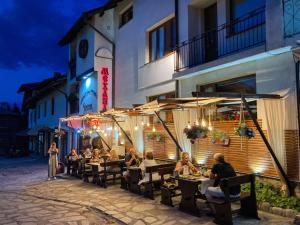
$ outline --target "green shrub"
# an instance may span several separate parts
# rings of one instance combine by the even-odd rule
[[[256,190],[256,195],[257,201],[258,203],[267,202],[273,207],[278,207],[288,209],[294,209],[298,211],[300,211],[300,199],[299,199],[295,197],[287,197],[282,194],[279,189],[270,184],[258,182],[257,181],[255,186]],[[250,184],[246,184],[241,186],[241,190],[244,192],[249,192],[250,190]]]

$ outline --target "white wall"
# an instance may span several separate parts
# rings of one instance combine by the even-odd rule
[[[149,59],[148,54],[148,33],[149,31],[168,19],[174,17],[174,0],[168,0],[161,1],[157,0],[145,0],[141,1],[135,0],[133,1],[133,19],[119,29],[119,15],[128,5],[132,4],[132,1],[127,0],[120,3],[117,8],[115,17],[116,25],[116,66],[115,70],[116,74],[116,107],[129,107],[136,103],[146,103],[146,97],[149,96],[175,91],[175,85],[174,81],[170,81],[174,70],[174,65],[173,63],[174,57],[171,55],[152,63],[148,63]]]
[[[58,126],[59,118],[65,117],[66,109],[66,101],[65,96],[60,93],[56,91],[52,92],[51,92],[46,96],[37,101],[36,107],[35,109],[31,109],[28,111],[33,112],[36,110],[37,116],[37,122],[35,123],[30,123],[28,128],[32,128],[36,126],[47,126],[51,128],[59,127]],[[51,114],[51,100],[53,96],[55,100],[54,115]],[[44,103],[47,102],[47,113],[45,118],[44,114]],[[38,105],[40,105],[41,109],[40,118],[38,118]],[[60,87],[61,90],[65,91],[65,87]]]
[[[88,26],[86,26],[78,33],[77,38],[77,53],[76,62],[77,60],[76,67],[76,71],[77,75],[79,75],[85,72],[93,67],[94,61],[94,40],[95,36],[94,34],[94,30]],[[86,57],[86,58],[83,59],[79,57],[78,51],[80,42],[80,40],[84,40],[82,39],[87,39],[88,41],[88,53]]]

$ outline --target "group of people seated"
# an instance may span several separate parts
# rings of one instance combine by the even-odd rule
[[[225,196],[220,186],[220,180],[224,178],[235,177],[236,173],[232,165],[225,161],[224,155],[220,153],[216,153],[213,157],[215,162],[210,172],[206,174],[209,178],[214,180],[214,184],[212,187],[208,187],[205,193],[205,196],[208,201],[213,198],[224,198]],[[132,166],[138,166],[142,171],[143,177],[139,184],[149,181],[149,174],[145,173],[146,167],[155,165],[157,164],[153,157],[153,152],[146,152],[144,160],[139,164],[139,159],[134,148],[130,148],[125,157],[125,163],[127,167]],[[190,161],[189,155],[187,152],[183,152],[181,156],[181,160],[177,162],[175,167],[174,174],[191,175],[195,174],[199,172],[198,168]],[[240,186],[235,186],[230,189],[230,197],[238,197],[240,194]],[[156,173],[152,174],[152,180],[159,180],[160,176]],[[212,214],[216,213],[213,205],[209,205],[212,210]],[[126,172],[124,172],[125,177],[130,175]]]

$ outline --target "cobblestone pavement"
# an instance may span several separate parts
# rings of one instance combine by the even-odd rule
[[[213,225],[212,219],[205,216],[199,217],[194,217],[181,212],[176,207],[172,208],[159,204],[159,198],[153,201],[130,193],[119,188],[119,185],[112,185],[105,189],[95,185],[85,183],[78,179],[64,176],[54,181],[46,181],[47,168],[45,164],[34,163],[26,164],[20,164],[16,167],[2,168],[0,159],[0,224],[83,224],[126,224],[141,225],[145,224],[162,225],[200,224]],[[265,213],[260,212],[261,221],[247,219],[240,217],[234,217],[234,224],[243,225],[274,224],[279,225],[292,224],[292,219],[285,218]]]

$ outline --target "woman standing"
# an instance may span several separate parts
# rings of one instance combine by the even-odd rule
[[[52,143],[48,151],[49,157],[48,174],[48,179],[49,181],[51,177],[55,179],[56,179],[56,169],[58,166],[58,161],[57,156],[59,151],[57,147],[55,142],[52,142]]]

